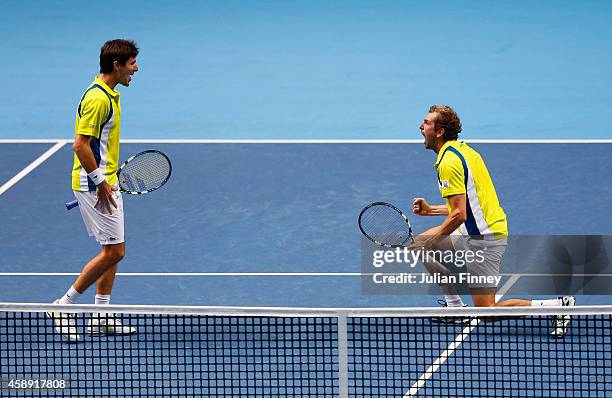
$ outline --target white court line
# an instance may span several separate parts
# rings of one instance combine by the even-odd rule
[[[314,277],[323,276],[346,277],[358,277],[375,275],[375,273],[343,272],[118,272],[117,275],[126,276],[158,276],[163,277],[167,276],[176,277],[187,277],[230,276],[240,277],[242,276],[257,277],[282,276],[299,277]],[[598,274],[592,273],[582,274],[578,273],[574,274],[511,274],[502,273],[501,276],[509,276],[511,281],[514,277],[517,281],[521,277],[612,277],[612,273],[604,273]],[[0,276],[74,276],[79,275],[79,272],[0,272]],[[397,273],[385,273],[385,275],[401,275]]]
[[[49,143],[58,143],[62,142],[66,143],[74,141],[71,139],[0,139],[0,144],[26,144]]]
[[[182,144],[186,143],[199,144],[423,144],[423,139],[321,139],[259,139],[174,139],[125,139],[121,143],[173,143]],[[472,143],[480,143],[523,144],[527,143],[532,144],[583,144],[606,143],[612,143],[612,139],[574,139],[576,140],[545,139],[466,139],[465,142]]]
[[[16,175],[0,187],[0,196],[32,171],[55,153],[65,145],[65,141],[60,141],[62,142],[58,142],[27,166]]]
[[[293,277],[316,276],[340,276],[357,277],[368,274],[355,273],[329,272],[325,273],[309,272],[122,272],[118,272],[117,276],[144,276],[183,277],[206,276],[256,276],[260,277],[277,276],[289,276]],[[80,273],[66,272],[0,272],[0,276],[78,276]]]
[[[500,275],[507,276],[532,277],[573,277],[571,276],[578,277],[598,277],[596,276],[605,277],[612,277],[612,273],[561,273],[557,274],[535,273],[530,273],[520,274],[502,274]]]
[[[402,398],[407,398],[415,396],[419,390],[433,375],[448,359],[480,322],[480,318],[473,318],[471,321],[447,348],[419,378],[411,387],[409,391]],[[499,290],[495,299],[497,303],[517,281],[520,277],[517,274],[508,280]]]
[[[314,139],[205,139],[123,139],[120,143],[179,144],[423,144],[423,139]],[[612,139],[465,139],[466,142],[471,143],[510,144],[608,144],[612,143]],[[67,143],[72,142],[72,139],[0,139],[0,144],[44,143]]]

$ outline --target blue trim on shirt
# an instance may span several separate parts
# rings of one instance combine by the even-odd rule
[[[113,114],[113,109],[112,98],[104,88],[98,84],[94,84],[86,90],[81,99],[79,103],[78,112],[80,118],[81,116],[81,109],[82,103],[87,93],[93,89],[97,88],[101,90],[106,94],[109,99],[110,110],[108,115],[104,122],[100,125],[100,129],[98,138],[93,137],[90,141],[90,147],[92,151],[98,167],[99,167],[101,159],[100,146],[100,141],[103,130],[105,126],[110,120]],[[88,177],[87,179],[88,183],[88,187],[89,191],[96,191],[96,186],[94,182]]]
[[[91,137],[93,138],[90,141],[90,149],[92,150],[94,157],[95,158],[97,167],[99,167],[101,159],[100,146],[100,138]],[[88,185],[89,191],[96,191],[96,186],[94,182],[88,177]]]
[[[112,102],[112,98],[108,92],[101,86],[98,84],[94,84],[85,91],[82,97],[79,102],[78,110],[77,111],[80,117],[82,116],[81,113],[82,102],[88,92],[95,88],[97,88],[101,90],[106,94],[109,99],[110,106],[110,110],[109,115],[104,123],[108,122],[108,121],[112,115],[113,111]]]
[[[468,175],[469,171],[466,160],[460,152],[455,148],[450,146],[444,151],[449,150],[458,156],[462,163],[464,171],[464,183],[466,191],[466,202],[467,218],[464,223],[468,232],[469,236],[481,235],[471,208],[468,193],[467,195],[468,187]]]

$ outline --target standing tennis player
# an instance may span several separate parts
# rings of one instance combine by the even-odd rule
[[[95,304],[109,304],[118,263],[123,259],[125,251],[124,230],[124,212],[121,194],[118,190],[117,171],[119,158],[121,109],[120,108],[120,93],[114,89],[119,84],[128,87],[133,74],[138,71],[136,59],[139,51],[135,43],[131,41],[118,39],[109,41],[102,46],[100,54],[100,73],[84,92],[78,105],[73,148],[75,153],[72,174],[72,187],[88,234],[96,239],[101,246],[101,251],[87,263],[76,280],[62,297],[54,302],[58,304],[74,304],[82,293],[95,282],[96,286]],[[102,318],[96,316],[90,320],[86,331],[92,334],[128,334],[136,332],[134,328],[122,325],[118,319],[110,316]],[[80,340],[72,315],[58,312],[47,313],[54,321],[56,331],[70,340]]]
[[[467,265],[468,274],[475,276],[499,276],[502,257],[506,249],[508,233],[507,217],[499,202],[491,177],[480,154],[463,142],[456,141],[463,128],[458,115],[450,106],[433,105],[419,127],[425,139],[425,147],[437,153],[435,165],[438,177],[438,184],[441,195],[446,201],[446,205],[430,205],[424,198],[415,198],[413,202],[413,213],[423,216],[445,216],[444,223],[428,230],[416,238],[416,246],[428,249],[482,251],[484,255],[481,261],[470,261]],[[497,285],[493,282],[470,285],[474,305],[478,307],[539,306],[575,306],[575,298],[569,296],[547,300],[509,299],[495,303]],[[445,305],[452,307],[465,306],[454,285],[440,285],[445,295]],[[560,336],[565,335],[570,322],[569,316],[556,318],[554,335]],[[429,271],[433,273],[440,269],[440,263],[431,262],[425,264]]]

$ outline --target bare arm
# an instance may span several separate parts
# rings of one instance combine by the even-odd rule
[[[441,225],[431,228],[419,235],[415,240],[415,246],[428,248],[441,236],[445,236],[449,235],[458,228],[467,218],[467,210],[466,206],[467,200],[465,194],[457,194],[448,197],[451,209],[450,212],[446,210],[446,217],[444,221]]]
[[[76,134],[73,149],[81,164],[88,174],[97,169],[97,164],[93,153],[91,149],[90,144],[92,137],[80,134]],[[95,205],[96,209],[100,204],[102,213],[106,208],[110,214],[112,214],[112,210],[111,206],[117,208],[117,205],[113,197],[112,191],[117,189],[111,187],[109,183],[105,180],[97,186],[97,194],[98,200]]]
[[[467,218],[467,205],[466,207],[467,200],[465,194],[459,194],[455,195],[452,195],[448,197],[451,209],[450,212],[446,211],[446,217],[444,221],[440,226],[433,228],[433,229],[437,228],[436,235],[450,235],[454,231],[461,226],[461,225]]]
[[[418,215],[425,216],[446,216],[449,214],[448,209],[446,205],[431,205],[423,198],[415,198],[413,201],[413,213]]]
[[[91,149],[90,144],[92,137],[85,135],[77,134],[73,145],[73,149],[79,160],[82,166],[83,166],[87,173],[91,173],[97,168],[97,164],[95,158]]]

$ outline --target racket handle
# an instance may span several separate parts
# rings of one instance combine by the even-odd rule
[[[79,206],[78,201],[76,200],[72,200],[74,201],[66,202],[65,205],[67,210],[70,210],[78,206]]]

